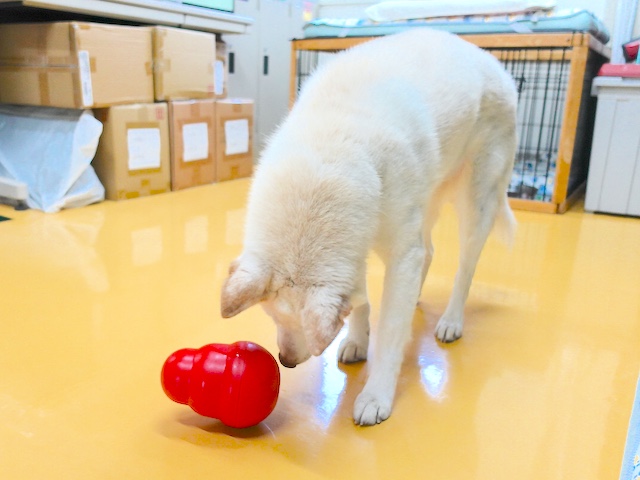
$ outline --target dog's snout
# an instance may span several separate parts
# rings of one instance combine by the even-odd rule
[[[282,365],[287,368],[294,368],[296,367],[296,363],[288,361],[287,359],[282,356],[282,354],[279,354],[279,360]]]

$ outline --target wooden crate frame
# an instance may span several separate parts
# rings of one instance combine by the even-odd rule
[[[578,186],[569,191],[569,182],[572,166],[579,160],[584,164],[580,167],[584,170],[588,161],[595,110],[595,100],[590,97],[591,83],[601,65],[610,58],[610,50],[589,33],[568,33],[497,34],[469,35],[459,35],[464,39],[482,48],[567,48],[564,58],[570,62],[568,81],[559,141],[553,192],[551,201],[545,201],[510,198],[510,205],[516,209],[550,213],[563,213],[583,194],[586,183],[586,173]],[[298,56],[301,51],[337,52],[380,37],[346,37],[332,38],[293,39],[291,45],[290,107],[296,101],[298,87]]]

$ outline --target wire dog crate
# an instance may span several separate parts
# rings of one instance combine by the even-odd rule
[[[590,35],[581,33],[542,33],[528,34],[462,35],[462,37],[488,51],[501,61],[505,68],[514,77],[519,93],[517,124],[519,143],[508,194],[513,208],[561,214],[583,193],[588,171],[588,165],[595,113],[595,99],[590,96],[591,83],[599,68],[609,58],[608,49]],[[370,40],[376,37],[293,39],[292,44],[290,102],[293,103],[301,86],[314,69],[334,53]]]

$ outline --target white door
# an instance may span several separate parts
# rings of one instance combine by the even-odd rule
[[[288,112],[290,57],[291,22],[290,1],[272,0],[259,0],[260,18],[259,24],[260,36],[259,60],[260,64],[258,94],[258,135],[257,140],[258,148],[262,147],[269,136]]]

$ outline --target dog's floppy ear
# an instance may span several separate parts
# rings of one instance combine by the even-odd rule
[[[248,259],[241,257],[232,263],[229,269],[229,276],[225,281],[222,288],[221,303],[221,313],[223,318],[229,318],[234,316],[262,300],[266,295],[270,280],[269,270],[254,259]]]
[[[318,288],[311,291],[302,312],[302,319],[303,329],[308,348],[313,355],[318,356],[330,345],[342,328],[344,324],[344,320],[349,314],[351,310],[351,304],[347,298],[339,295],[335,295],[323,288]]]

